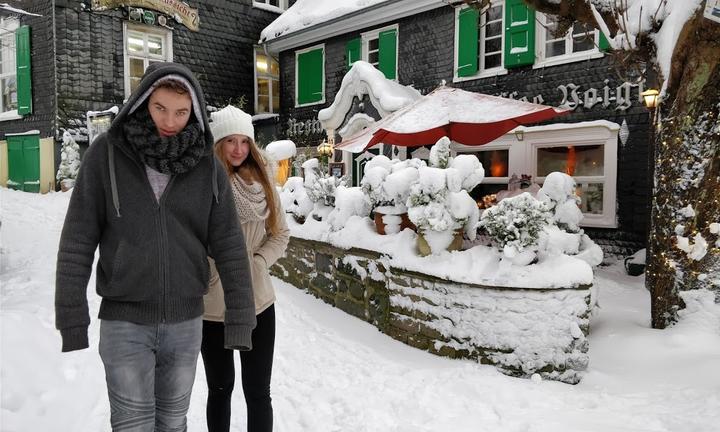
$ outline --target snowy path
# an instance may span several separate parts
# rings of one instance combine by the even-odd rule
[[[640,279],[626,276],[617,265],[600,269],[596,279],[601,307],[592,321],[590,370],[581,384],[574,386],[552,382],[536,382],[503,376],[490,367],[436,357],[394,341],[370,325],[333,308],[287,284],[276,280],[278,328],[273,384],[276,431],[484,431],[711,432],[720,424],[720,336],[718,315],[688,321],[666,331],[649,330],[649,299]],[[99,299],[89,290],[91,308],[90,349],[61,355],[59,335],[54,328],[53,308],[55,255],[68,195],[59,193],[41,196],[0,189],[0,207],[1,393],[0,432],[37,431],[108,431],[109,415],[102,366],[97,352]],[[190,432],[204,430],[205,377],[200,365],[188,420]],[[234,404],[233,430],[244,431],[244,406],[238,382]]]

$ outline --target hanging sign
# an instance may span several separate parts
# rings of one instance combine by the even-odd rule
[[[151,9],[168,15],[172,17],[178,22],[183,24],[190,30],[195,31],[199,31],[199,18],[198,9],[191,8],[185,3],[179,0],[92,0],[92,4],[91,9],[95,11],[101,11],[124,6],[132,6]],[[143,17],[147,23],[150,17]],[[152,22],[156,19],[153,15]]]

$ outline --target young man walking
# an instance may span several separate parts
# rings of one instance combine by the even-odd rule
[[[56,325],[62,336],[63,352],[87,348],[89,321],[87,288],[95,252],[99,245],[96,291],[102,298],[99,314],[101,320],[99,350],[105,368],[113,431],[187,431],[186,417],[202,338],[203,295],[207,292],[209,276],[207,255],[213,256],[225,291],[225,346],[230,349],[251,350],[251,333],[256,321],[245,242],[237,217],[226,173],[216,163],[202,89],[188,68],[178,64],[158,63],[150,65],[138,86],[111,125],[109,131],[97,138],[86,152],[69,205],[59,245],[56,279]]]

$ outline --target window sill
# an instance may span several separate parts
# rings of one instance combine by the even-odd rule
[[[11,110],[13,111],[9,111],[1,113],[0,114],[0,121],[5,121],[18,120],[23,118],[23,116],[19,115],[17,110]]]
[[[505,75],[508,73],[508,69],[492,69],[494,70],[489,70],[481,72],[475,75],[467,77],[460,77],[456,76],[452,79],[454,83],[474,80],[488,78]]]
[[[300,108],[317,105],[324,104],[325,102],[325,98],[322,99],[322,100],[315,102],[311,102],[302,104],[298,104],[296,101],[295,108]]]
[[[533,69],[577,62],[600,58],[604,57],[604,53],[599,51],[584,53],[580,54],[565,56],[560,56],[556,58],[552,58],[543,60],[537,62],[533,65]]]
[[[275,13],[281,14],[285,11],[282,8],[264,3],[257,2],[253,1],[253,7],[256,8]]]

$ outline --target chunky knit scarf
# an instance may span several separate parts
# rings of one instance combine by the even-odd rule
[[[142,107],[133,114],[129,116],[123,127],[126,138],[140,158],[143,163],[157,171],[166,174],[180,174],[188,171],[196,165],[205,152],[205,140],[199,124],[196,120],[190,123],[177,135],[169,137],[162,137],[158,135],[156,127],[146,107]]]
[[[247,183],[236,173],[231,176],[231,184],[238,214],[241,223],[266,220],[269,215],[269,210],[264,190],[262,186],[259,182]]]

